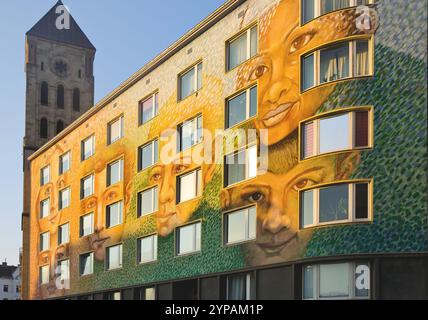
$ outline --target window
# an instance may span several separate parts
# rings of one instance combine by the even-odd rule
[[[303,123],[301,127],[301,160],[314,156],[331,152],[349,150],[359,148],[367,148],[371,146],[370,135],[370,120],[371,116],[369,110],[360,110],[353,112],[341,113],[323,117],[309,122]]]
[[[50,200],[49,198],[40,202],[40,219],[43,219],[47,217],[50,213]]]
[[[82,161],[86,160],[95,154],[95,136],[92,136],[82,141],[81,146],[81,157]]]
[[[57,108],[64,109],[64,87],[61,85],[60,84],[57,88]]]
[[[202,116],[200,115],[179,125],[178,126],[178,132],[177,151],[180,152],[185,150],[201,142],[202,140]]]
[[[106,218],[107,224],[107,228],[109,228],[122,224],[123,214],[123,204],[122,202],[118,202],[107,206],[106,212],[107,216]]]
[[[155,187],[150,189],[143,191],[138,194],[138,205],[137,203],[138,209],[137,207],[138,213],[138,217],[145,216],[154,212],[158,211],[158,187]]]
[[[120,159],[110,164],[108,164],[107,169],[107,186],[110,186],[122,181],[123,177],[123,159]]]
[[[93,269],[94,255],[92,251],[91,253],[87,253],[80,255],[79,264],[79,272],[80,276],[85,276],[93,274]]]
[[[49,282],[50,273],[49,269],[49,265],[44,265],[46,266],[41,266],[39,270],[39,279],[40,285],[48,284]]]
[[[155,287],[146,287],[144,288],[139,288],[137,292],[138,296],[138,300],[155,300],[156,298],[156,292]]]
[[[57,122],[56,129],[56,134],[57,134],[61,133],[64,129],[64,122],[62,120],[58,120]]]
[[[201,250],[201,222],[196,223],[176,228],[176,255],[182,255],[191,253],[196,252]]]
[[[70,197],[71,195],[70,188],[66,188],[66,189],[60,191],[59,194],[59,210],[62,210],[69,207],[70,203]]]
[[[90,235],[94,232],[94,214],[92,213],[90,213],[80,217],[80,233],[79,231],[80,237],[84,237]]]
[[[302,24],[306,23],[313,19],[330,12],[355,6],[366,5],[373,3],[373,0],[302,0]]]
[[[202,172],[200,168],[191,172],[182,175],[177,177],[177,203],[184,202],[195,198],[202,195]]]
[[[80,198],[83,199],[84,199],[94,194],[94,175],[92,174],[82,179],[80,185],[81,190],[80,194]]]
[[[157,242],[158,236],[156,235],[153,235],[139,239],[138,240],[137,246],[138,254],[138,263],[145,263],[152,262],[157,260]]]
[[[182,100],[201,89],[202,85],[202,62],[197,64],[192,67],[187,71],[180,75],[179,76],[179,100]]]
[[[257,113],[257,107],[258,103],[257,98],[257,85],[251,88],[246,90],[231,98],[227,100],[226,119],[226,128],[229,128],[252,117],[254,117]]]
[[[111,270],[121,268],[122,266],[122,244],[118,245],[107,248],[106,262],[106,266],[107,270]]]
[[[41,87],[41,105],[46,106],[48,106],[49,102],[49,91],[47,82],[42,82]]]
[[[70,232],[69,227],[70,227],[69,222],[58,227],[58,245],[61,245],[69,242],[70,241],[69,236],[70,236]]]
[[[258,26],[253,26],[242,33],[232,40],[227,42],[227,70],[231,70],[238,66],[247,60],[253,57],[257,54],[258,50]]]
[[[50,246],[50,234],[49,232],[45,232],[45,233],[40,234],[40,252],[46,251],[49,250]]]
[[[7,293],[8,291],[9,293],[9,286],[7,285],[3,285],[3,292]]]
[[[256,238],[256,206],[248,208],[225,214],[224,221],[224,238],[225,244],[233,244],[254,239]]]
[[[59,276],[59,280],[62,282],[68,282],[70,278],[70,260],[66,259],[68,260],[63,260],[58,262],[59,272],[60,270]]]
[[[59,157],[59,174],[61,175],[69,171],[71,166],[71,155],[70,151]]]
[[[119,140],[123,137],[123,117],[121,117],[117,119],[108,124],[108,144],[111,144]]]
[[[80,90],[78,88],[74,88],[76,89],[73,89],[73,110],[76,112],[80,112]]]
[[[19,285],[17,285],[16,288],[16,293],[20,293],[21,291],[21,289]]]
[[[300,193],[300,207],[301,227],[305,228],[313,226],[345,222],[368,221],[370,217],[371,203],[370,191],[370,182],[358,182],[356,183],[343,183],[304,191]]]
[[[140,171],[152,166],[158,162],[158,140],[156,139],[140,147],[139,146],[138,158],[139,156],[138,163],[138,170]]]
[[[338,80],[349,78],[367,76],[372,75],[373,71],[372,63],[373,59],[372,48],[370,40],[359,40],[339,43],[316,51],[302,57],[302,82],[301,86],[302,91],[308,90],[312,87],[322,84]]]
[[[257,173],[257,146],[253,146],[246,149],[242,150],[226,156],[225,159],[225,187],[242,181],[256,177]]]
[[[41,169],[41,178],[40,182],[41,186],[43,186],[50,182],[50,166],[47,166]]]
[[[49,138],[48,137],[48,122],[46,118],[42,118],[40,121],[40,138],[45,139]]]
[[[339,263],[331,264],[309,265],[303,267],[303,299],[368,299],[370,296],[370,270],[369,263]]]
[[[227,300],[251,300],[252,280],[252,274],[248,273],[246,274],[242,274],[232,275],[227,277]]]
[[[145,124],[153,118],[158,115],[159,111],[158,100],[158,93],[154,93],[153,95],[141,102],[140,101],[139,108],[139,125]]]
[[[121,299],[121,292],[119,291],[115,292],[111,292],[107,293],[104,294],[104,300],[120,301]]]

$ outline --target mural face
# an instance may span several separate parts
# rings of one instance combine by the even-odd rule
[[[101,110],[46,152],[32,161],[33,181],[39,181],[39,169],[51,163],[53,178],[48,185],[41,187],[36,183],[32,190],[31,239],[38,239],[40,233],[49,231],[51,235],[51,250],[38,254],[37,241],[32,241],[32,296],[42,298],[147,284],[263,265],[292,261],[309,257],[332,256],[348,252],[367,253],[426,249],[426,215],[421,194],[413,201],[413,191],[426,184],[426,173],[416,160],[407,173],[396,173],[396,168],[402,164],[416,144],[426,152],[426,138],[400,128],[405,118],[421,133],[425,129],[426,110],[424,101],[415,94],[414,83],[423,83],[426,65],[421,58],[410,57],[395,48],[376,44],[378,76],[358,80],[348,79],[312,88],[302,93],[300,89],[300,60],[302,56],[333,42],[373,35],[374,29],[362,31],[356,28],[356,8],[332,12],[301,26],[299,19],[299,0],[248,0],[243,9],[245,14],[239,18],[229,15],[194,42],[192,56],[183,51],[154,71],[150,88],[145,79],[126,91],[114,102]],[[299,213],[299,192],[315,186],[347,180],[373,178],[375,186],[385,190],[392,186],[408,196],[410,210],[403,216],[391,210],[390,202],[401,208],[401,200],[389,194],[375,194],[385,200],[374,203],[374,221],[301,229]],[[344,107],[374,106],[375,126],[383,126],[375,138],[376,153],[370,150],[338,152],[299,161],[298,127],[300,122],[322,112]],[[267,130],[267,139],[259,138],[259,147],[268,147],[268,168],[253,178],[242,181],[230,187],[224,188],[223,153],[218,159],[216,151],[218,141],[209,140],[225,127],[225,99],[256,83],[258,90],[258,111],[256,116],[226,130],[231,136],[240,130],[255,129],[262,138],[261,130]],[[259,24],[259,54],[224,75],[224,43],[237,31],[252,24],[256,19]],[[222,237],[223,232],[222,217],[225,212],[236,210],[256,205],[256,239],[233,246],[225,246]],[[195,220],[202,222],[201,252],[183,257],[175,256],[175,229]],[[170,79],[196,62],[202,56],[202,89],[182,101],[177,101],[177,85]],[[62,258],[71,260],[71,290],[56,289],[53,272],[49,286],[38,286],[38,266],[49,264],[52,271]],[[199,115],[203,116],[203,139],[184,152],[176,151],[177,129],[181,124]],[[181,204],[177,200],[177,177],[198,168],[202,170],[202,194]],[[158,234],[158,261],[146,265],[137,263],[137,239],[151,234]],[[147,123],[138,126],[138,99],[159,90],[159,114]],[[147,216],[137,217],[138,192],[158,186],[158,210]],[[146,169],[138,171],[138,147],[159,138],[159,161]],[[123,264],[121,269],[106,272],[106,248],[119,243],[123,244]],[[124,116],[124,137],[112,145],[106,143],[106,124],[120,115]],[[124,160],[123,181],[111,186],[106,185],[106,165],[120,158]],[[106,228],[106,206],[123,200],[123,223],[111,228]],[[93,252],[95,260],[93,276],[78,277],[79,254]],[[94,133],[97,141],[95,156],[85,161],[80,160],[80,141]],[[86,199],[79,200],[80,180],[89,174],[95,174],[95,193]],[[94,212],[94,234],[79,238],[79,216]],[[58,156],[71,149],[72,170],[60,177],[57,173]],[[68,221],[71,225],[71,241],[68,245],[56,246],[58,226]],[[58,211],[58,191],[67,186],[72,188],[71,208]],[[51,209],[48,219],[38,220],[39,202],[51,196]],[[410,81],[406,91],[401,92],[403,69]],[[399,103],[385,103],[383,95],[398,92],[391,100]],[[403,157],[391,158],[405,142],[408,149],[401,150]],[[415,179],[412,190],[403,189],[410,178]],[[397,7],[382,2],[392,16]],[[166,161],[161,155],[167,148],[171,157]],[[415,117],[409,104],[425,117]],[[411,235],[402,220],[413,224]],[[403,232],[408,242],[390,240],[400,237]],[[162,139],[164,132],[172,133],[168,142]],[[211,157],[204,154],[209,146],[214,151]],[[412,27],[406,33],[410,39],[416,28]],[[377,167],[373,165],[380,156],[382,162]],[[377,211],[383,205],[382,218]],[[415,44],[407,44],[407,51]],[[392,75],[397,81],[389,81]],[[421,90],[420,97],[427,91]]]

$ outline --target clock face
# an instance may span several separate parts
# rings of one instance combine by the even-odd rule
[[[66,77],[69,73],[69,67],[66,61],[62,59],[55,59],[52,66],[54,71],[58,76],[62,77]]]

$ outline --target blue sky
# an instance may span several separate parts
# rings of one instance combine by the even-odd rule
[[[165,0],[161,1],[145,0],[64,0],[75,19],[97,49],[95,64],[95,101],[98,101],[213,11],[222,4],[225,0]],[[22,185],[22,140],[24,132],[25,82],[24,65],[25,33],[55,4],[57,0],[13,0],[0,3],[0,37],[1,41],[0,54],[0,106],[3,115],[0,130],[0,149],[3,153],[0,159],[0,167],[2,171],[0,185],[0,261],[6,258],[9,264],[17,264],[21,239]]]

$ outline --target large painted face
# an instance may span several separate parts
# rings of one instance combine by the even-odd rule
[[[299,232],[299,190],[326,182],[330,182],[344,178],[351,173],[359,158],[358,154],[351,154],[340,160],[335,155],[318,158],[310,162],[301,162],[285,174],[274,174],[270,172],[258,177],[258,179],[241,185],[230,190],[222,191],[222,209],[230,209],[257,204],[257,241],[244,245],[247,258],[251,265],[281,262],[296,255],[305,248],[308,237]]]
[[[260,30],[260,54],[238,71],[238,88],[258,80],[259,104],[258,114],[255,124],[258,129],[268,129],[268,139],[265,143],[269,145],[275,144],[286,137],[296,129],[300,121],[313,115],[334,89],[334,85],[326,85],[301,94],[300,87],[300,75],[299,68],[301,55],[319,47],[326,43],[358,33],[356,29],[354,15],[347,11],[327,15],[303,26],[300,26],[299,15],[299,6],[300,0],[282,0],[278,6],[268,25]]]

